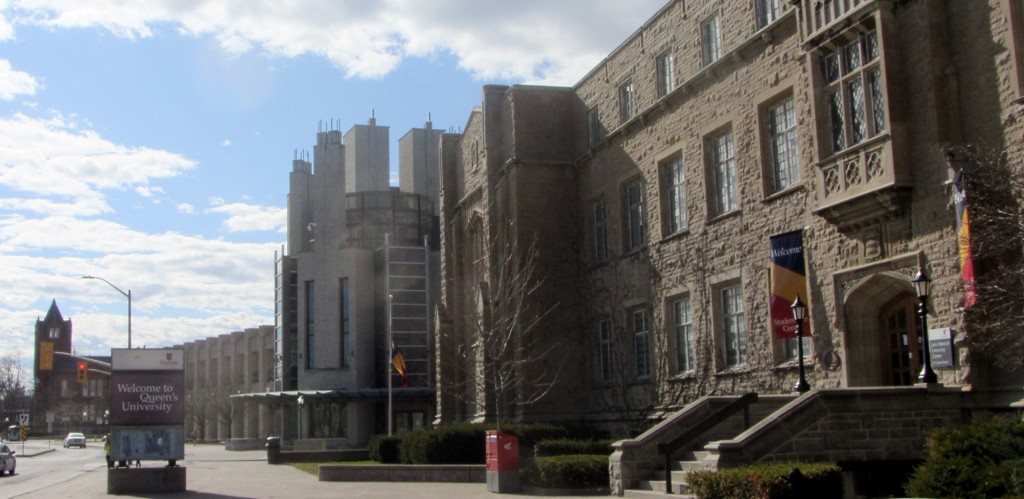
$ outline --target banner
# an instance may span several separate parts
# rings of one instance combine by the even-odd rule
[[[803,231],[799,230],[779,235],[771,236],[770,241],[771,249],[770,318],[775,338],[796,338],[797,326],[790,308],[798,294],[804,304],[808,304],[802,235]],[[804,335],[810,336],[810,322],[805,320]]]
[[[975,277],[973,267],[973,261],[971,249],[968,210],[966,202],[967,198],[962,169],[955,174],[953,181],[955,192],[955,201],[957,216],[957,225],[959,256],[962,278],[964,286],[964,308],[968,308],[974,305],[976,301]]]

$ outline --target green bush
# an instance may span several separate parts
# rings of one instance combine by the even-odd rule
[[[537,443],[544,440],[560,439],[569,437],[569,431],[564,427],[547,423],[512,423],[503,425],[500,431],[517,437],[519,441],[519,445],[522,455],[532,450]]]
[[[564,456],[539,457],[524,461],[520,469],[520,476],[523,483],[540,487],[557,488],[592,487],[604,487],[609,485],[608,463],[609,457],[605,455],[562,455]]]
[[[916,469],[905,487],[908,494],[919,496],[941,497],[978,498],[1014,496],[1024,496],[1024,422],[1005,419],[995,419],[987,422],[975,423],[956,428],[941,428],[930,434],[927,442],[928,456],[924,463]]]
[[[381,463],[400,463],[399,449],[403,438],[399,435],[395,435],[391,436],[385,435],[376,435],[369,441],[368,450],[370,459]]]
[[[610,455],[613,451],[611,445],[613,440],[577,440],[562,438],[564,439],[547,440],[543,440],[537,443],[534,447],[534,455],[538,457],[544,457],[566,455]]]
[[[687,474],[687,484],[691,493],[702,499],[719,498],[748,498],[753,497],[769,499],[814,497],[819,498],[841,498],[843,493],[840,467],[830,464],[794,463],[776,463],[714,471],[708,470],[694,471]]]
[[[399,448],[399,461],[405,464],[485,464],[485,433],[488,426],[477,424],[454,424],[442,426],[432,430],[418,430],[404,433]]]

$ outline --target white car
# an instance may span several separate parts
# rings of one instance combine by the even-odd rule
[[[0,447],[0,475],[5,471],[11,475],[15,475],[16,459],[14,450],[4,443]]]
[[[69,433],[64,439],[63,444],[65,449],[66,448],[74,446],[85,448],[86,446],[86,437],[81,433]]]

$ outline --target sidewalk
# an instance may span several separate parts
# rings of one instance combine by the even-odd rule
[[[225,451],[222,445],[186,445],[184,461],[178,463],[187,469],[187,491],[183,493],[161,494],[152,496],[169,499],[186,498],[190,499],[203,498],[229,499],[234,498],[334,498],[341,496],[394,499],[399,498],[466,498],[533,497],[525,494],[496,494],[488,492],[485,484],[390,482],[319,482],[316,476],[306,473],[286,464],[267,465],[265,451]],[[24,498],[50,498],[71,497],[80,498],[133,497],[148,497],[131,495],[107,496],[106,467],[100,464],[96,468],[87,470],[73,479],[22,495],[7,495],[8,490],[0,490],[0,496]]]

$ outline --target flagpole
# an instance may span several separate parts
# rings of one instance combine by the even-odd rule
[[[385,365],[386,369],[388,400],[387,409],[388,413],[387,418],[388,436],[393,435],[393,405],[392,382],[392,360],[394,344],[392,338],[392,322],[391,318],[392,310],[392,302],[393,298],[390,287],[390,257],[389,234],[385,234],[385,260],[386,288],[388,292],[387,301],[387,343],[385,347],[385,353],[387,357]]]

